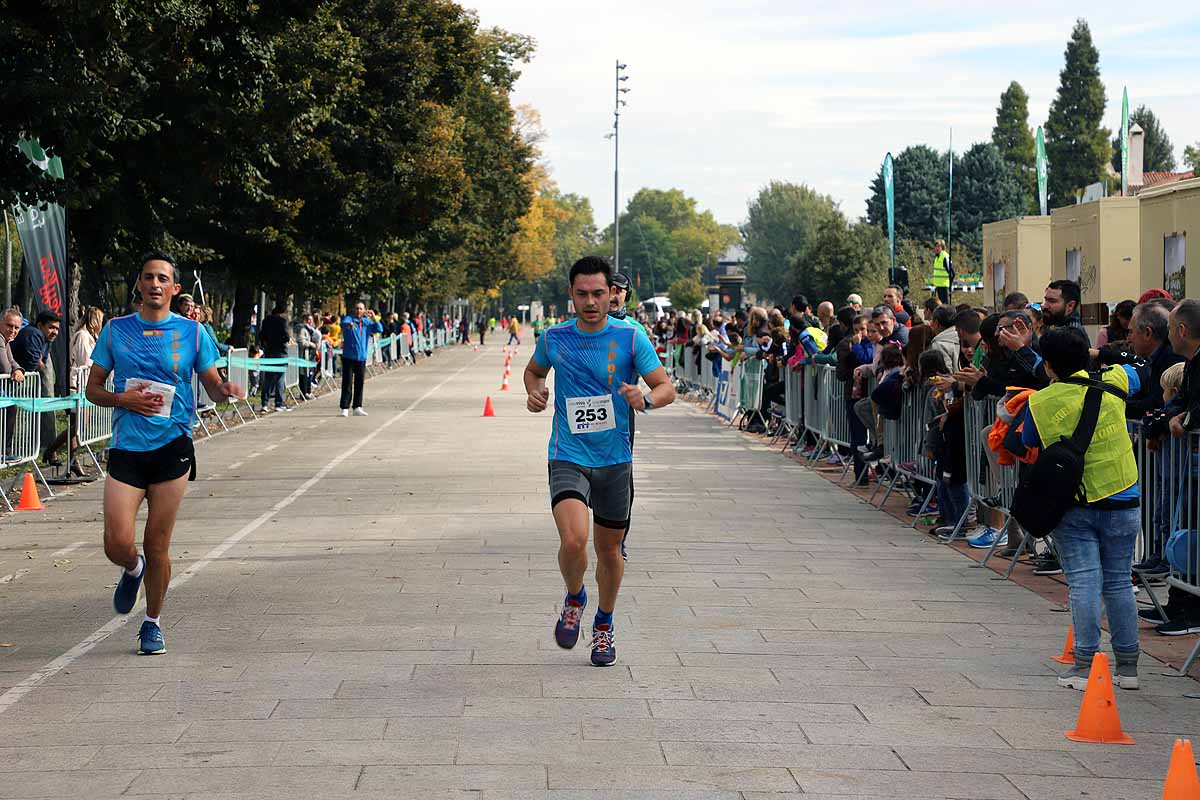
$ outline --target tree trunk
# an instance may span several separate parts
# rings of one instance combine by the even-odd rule
[[[229,340],[232,347],[245,347],[247,343],[247,334],[253,309],[255,294],[255,286],[244,284],[239,281],[236,286],[234,299],[233,318]]]

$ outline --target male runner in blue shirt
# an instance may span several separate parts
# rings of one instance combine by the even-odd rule
[[[578,319],[550,327],[540,339],[524,374],[528,410],[537,413],[549,407],[550,392],[545,383],[551,369],[555,370],[554,420],[548,449],[551,507],[560,538],[558,560],[568,594],[554,632],[558,645],[572,649],[578,641],[581,618],[588,599],[583,581],[587,567],[589,507],[593,514],[599,606],[593,624],[591,663],[604,667],[616,662],[613,616],[624,568],[620,545],[629,521],[631,454],[629,419],[633,413],[667,405],[675,399],[675,391],[644,329],[615,324],[609,317],[611,268],[604,259],[591,256],[576,261],[569,274],[571,296]],[[639,376],[651,387],[651,393],[645,396],[636,383]]]
[[[191,380],[194,371],[213,400],[244,399],[244,388],[221,380],[216,365],[218,354],[215,344],[198,322],[170,313],[171,299],[181,291],[179,271],[170,255],[154,252],[145,257],[136,283],[143,302],[140,312],[114,319],[102,330],[92,355],[93,362],[86,387],[86,398],[95,405],[115,408],[104,501],[104,547],[108,560],[124,568],[114,594],[114,607],[118,614],[128,614],[134,606],[144,576],[146,584],[146,617],[139,632],[139,654],[156,654],[166,652],[159,619],[171,575],[169,547],[178,510],[189,480],[195,480],[196,466],[191,435],[195,406]],[[144,556],[138,554],[135,542],[136,515],[144,498],[149,504],[143,543]],[[104,384],[113,372],[115,391],[108,391]]]

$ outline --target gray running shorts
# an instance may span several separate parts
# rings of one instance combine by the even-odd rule
[[[605,527],[620,530],[628,526],[631,504],[631,486],[632,464],[628,463],[602,467],[587,467],[560,460],[551,460],[548,466],[551,501],[552,508],[564,499],[578,499],[593,510],[594,523]]]

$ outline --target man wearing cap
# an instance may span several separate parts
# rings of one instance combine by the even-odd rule
[[[846,299],[846,304],[852,308],[857,312],[862,312],[863,302],[861,295],[852,292]]]
[[[621,273],[614,273],[610,280],[610,287],[612,294],[610,299],[609,316],[612,324],[636,328],[644,327],[628,318],[627,300],[630,287],[630,281],[628,275]],[[628,419],[630,451],[632,455],[635,432],[635,414],[631,414]],[[627,520],[624,535],[621,542],[621,554],[623,559],[627,561],[627,554],[626,541],[628,537],[630,521]],[[634,485],[632,467],[631,462],[629,482],[630,509],[634,498]]]

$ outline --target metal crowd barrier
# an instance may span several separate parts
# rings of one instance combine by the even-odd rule
[[[994,423],[996,404],[1002,398],[990,397],[979,400],[968,396],[965,400],[963,417],[966,458],[967,486],[970,501],[949,535],[944,540],[951,541],[966,535],[964,527],[973,507],[985,506],[998,510],[1005,518],[1005,522],[980,564],[985,565],[1006,533],[1012,536],[1016,527],[1008,513],[1019,479],[1017,465],[999,465],[994,470],[988,455],[989,451],[983,430]],[[1020,551],[1030,544],[1028,537],[1022,533]],[[1014,568],[1021,552],[1011,560]]]
[[[286,353],[289,360],[284,373],[284,389],[287,394],[294,402],[298,402],[296,398],[300,383],[300,369],[296,361],[299,357],[299,346],[297,342],[292,342],[287,345]]]
[[[110,407],[103,407],[84,402],[79,410],[77,434],[79,446],[84,448],[99,472],[105,473],[92,446],[111,439],[113,424],[114,409]],[[72,367],[72,390],[81,394],[84,393],[91,366]],[[110,371],[104,387],[110,392],[115,391],[114,376]]]
[[[784,412],[772,438],[772,444],[782,437],[787,445],[792,436],[800,430],[803,413],[802,405],[805,376],[805,369],[794,370],[789,367],[785,367]]]
[[[929,397],[932,390],[924,387],[905,387],[899,420],[885,420],[885,431],[883,445],[885,455],[890,461],[892,468],[884,495],[879,505],[881,509],[902,478],[915,488],[916,483],[927,486],[919,513],[914,520],[913,527],[931,502],[936,492],[938,478],[934,461],[928,457],[924,444],[927,425],[929,421]]]
[[[39,413],[14,406],[0,407],[0,466],[11,467],[27,463],[31,464],[37,476],[52,498],[53,494],[37,463],[41,447],[41,422]],[[22,382],[16,383],[8,374],[0,375],[0,398],[31,399],[41,398],[40,378],[37,373],[27,373]],[[12,511],[7,497],[7,493],[3,493],[3,503]],[[9,488],[10,493],[21,475],[17,474]]]
[[[242,386],[246,392],[246,396],[240,401],[234,401],[231,405],[242,424],[248,421],[241,413],[241,405],[245,405],[251,421],[256,420],[257,416],[251,403],[250,380],[250,374],[247,348],[232,348],[228,351],[227,360],[228,378],[230,382]]]
[[[743,361],[743,366],[738,414],[744,422],[757,417],[764,425],[766,421],[762,414],[761,407],[764,384],[765,363],[762,359],[751,357]]]
[[[1142,528],[1136,562],[1164,557],[1171,567],[1166,584],[1172,589],[1200,597],[1200,434],[1190,433],[1180,438],[1170,437],[1152,444],[1142,434],[1140,422],[1131,426],[1138,462],[1142,517]],[[1200,657],[1200,640],[1189,654],[1178,674],[1185,676]],[[1162,622],[1168,621],[1163,606],[1153,591],[1147,591],[1149,597]]]

